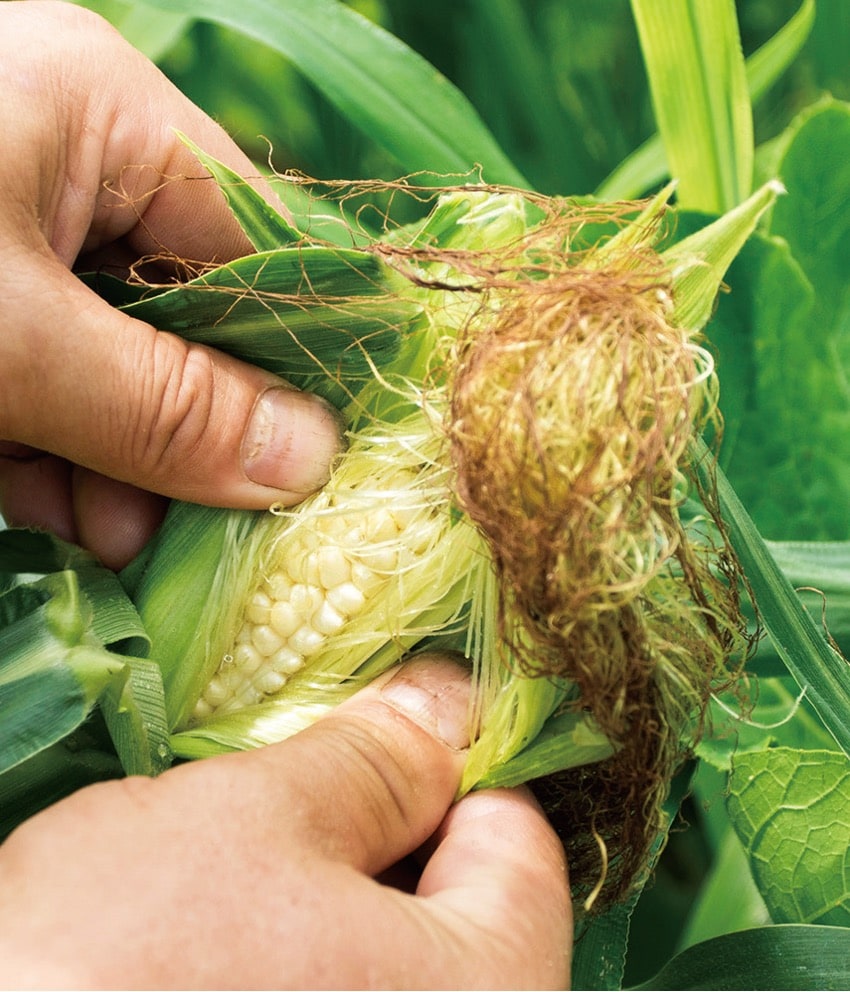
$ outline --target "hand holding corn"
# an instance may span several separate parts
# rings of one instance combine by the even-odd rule
[[[524,791],[493,790],[466,797],[445,816],[459,783],[467,735],[468,678],[460,667],[433,657],[361,692],[306,732],[274,747],[180,766],[155,779],[136,778],[90,787],[30,820],[0,848],[0,984],[4,987],[171,988],[565,988],[568,982],[571,916],[562,849],[542,814]],[[425,865],[409,892],[373,881],[430,839]]]
[[[86,987],[440,986],[563,985],[569,972],[570,909],[562,849],[538,808],[524,792],[481,792],[448,810],[458,788],[467,741],[467,676],[444,662],[419,663],[413,674],[364,691],[309,732],[275,748],[184,766],[153,780],[136,777],[86,788],[24,824],[0,848],[0,985]],[[0,117],[7,153],[0,164],[0,250],[4,258],[0,336],[0,508],[10,523],[42,526],[92,549],[108,564],[119,566],[139,549],[159,521],[164,501],[152,493],[246,508],[293,502],[322,483],[338,441],[337,422],[324,405],[290,389],[270,374],[168,335],[110,309],[70,273],[82,260],[120,268],[126,258],[154,254],[164,242],[188,259],[225,261],[251,249],[210,183],[160,182],[162,175],[196,174],[197,166],[170,129],[176,123],[236,169],[247,166],[233,144],[100,20],[74,6],[33,1],[0,8],[0,79],[7,95]],[[425,872],[395,866],[432,836]],[[416,896],[372,879],[389,868],[395,880],[418,887]]]
[[[122,566],[141,548],[163,516],[165,495],[231,507],[264,508],[277,499],[290,504],[321,485],[339,440],[335,417],[319,402],[284,386],[279,378],[197,345],[190,345],[106,306],[70,272],[89,263],[119,272],[126,259],[156,255],[164,243],[187,259],[224,261],[250,251],[250,245],[209,182],[163,182],[163,176],[198,176],[199,168],[172,129],[182,127],[236,168],[252,168],[228,137],[101,19],[65,3],[10,2],[0,9],[0,83],[4,92],[0,122],[5,147],[0,166],[0,296],[4,301],[0,326],[0,510],[10,524],[38,525],[89,548],[111,567]]]

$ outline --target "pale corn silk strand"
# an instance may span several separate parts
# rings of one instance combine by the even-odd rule
[[[208,679],[188,723],[201,727],[229,714],[286,703],[308,707],[331,689],[373,677],[426,637],[464,648],[473,665],[477,688],[472,716],[484,753],[496,760],[530,731],[518,686],[536,678],[549,704],[588,714],[617,751],[611,759],[568,773],[545,787],[553,805],[560,795],[564,834],[579,889],[597,889],[602,844],[609,873],[599,906],[622,896],[643,870],[663,820],[661,808],[671,777],[699,735],[709,694],[730,680],[730,659],[743,660],[747,648],[737,596],[735,564],[718,528],[701,535],[683,524],[679,512],[691,484],[690,442],[716,415],[715,378],[710,358],[687,331],[672,324],[671,281],[652,245],[661,217],[616,251],[617,233],[640,216],[641,204],[580,205],[487,189],[452,236],[380,240],[369,246],[406,279],[405,293],[422,303],[424,316],[401,357],[415,366],[375,371],[375,382],[348,404],[352,443],[325,489],[296,510],[270,515],[250,537],[251,576],[209,643]],[[495,217],[499,235],[472,222]]]

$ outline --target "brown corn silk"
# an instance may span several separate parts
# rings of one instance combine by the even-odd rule
[[[578,687],[573,706],[588,711],[619,750],[607,761],[565,772],[540,785],[565,842],[575,882],[587,894],[600,879],[600,847],[608,868],[600,907],[623,896],[645,868],[664,826],[663,804],[673,776],[700,736],[710,694],[729,683],[749,644],[739,607],[737,565],[707,492],[700,495],[715,539],[686,528],[679,515],[682,503],[696,488],[691,442],[710,423],[718,429],[713,365],[687,328],[675,326],[671,276],[652,247],[610,241],[608,249],[576,248],[588,225],[621,227],[635,213],[635,204],[576,206],[564,201],[545,201],[546,219],[518,242],[491,254],[416,252],[417,262],[444,262],[482,297],[460,329],[448,363],[450,410],[445,426],[451,445],[458,501],[486,538],[499,582],[502,661],[526,676],[567,678]]]

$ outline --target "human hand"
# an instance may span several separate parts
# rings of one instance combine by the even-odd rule
[[[139,550],[163,517],[167,496],[234,508],[264,508],[276,501],[295,503],[323,483],[340,440],[336,416],[318,400],[287,388],[274,376],[120,314],[87,289],[70,271],[82,256],[121,266],[166,249],[185,259],[222,262],[252,251],[212,181],[196,180],[203,171],[175,135],[175,127],[239,173],[250,174],[251,165],[224,132],[186,98],[102,19],[69,3],[11,0],[0,4],[0,126],[4,147],[0,163],[0,340],[0,510],[10,524],[40,526],[87,547],[113,568],[123,565]]]
[[[540,810],[525,790],[472,793],[452,807],[468,742],[468,681],[462,669],[446,659],[432,656],[408,663],[396,677],[365,689],[308,730],[277,746],[178,766],[156,779],[131,779],[88,787],[25,823],[0,849],[0,983],[1,987],[132,988],[564,988],[568,985],[572,921],[563,850]],[[427,842],[427,855],[414,894],[374,880]]]

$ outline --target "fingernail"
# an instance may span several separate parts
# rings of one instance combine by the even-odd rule
[[[282,387],[267,389],[257,400],[242,443],[243,468],[248,478],[255,483],[305,496],[318,489],[328,481],[332,461],[341,449],[341,424],[336,411],[319,397],[289,388]]]
[[[402,712],[448,746],[458,751],[470,746],[469,716],[471,679],[468,671],[444,655],[424,654],[403,665],[381,689],[383,700]]]

